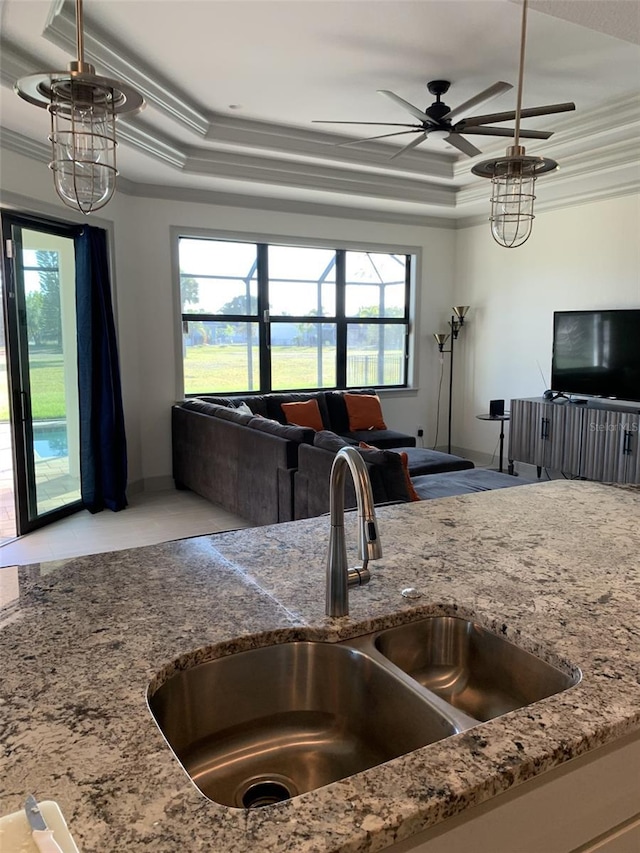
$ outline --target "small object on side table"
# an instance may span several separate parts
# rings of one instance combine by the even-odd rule
[[[500,434],[499,438],[500,442],[499,455],[499,472],[503,473],[503,464],[504,432],[504,422],[510,420],[510,411],[506,411],[502,415],[480,414],[476,415],[477,419],[489,421],[500,421]]]

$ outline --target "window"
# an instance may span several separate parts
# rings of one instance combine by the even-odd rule
[[[179,237],[179,255],[184,394],[284,391],[371,386],[406,386],[407,374],[411,256],[402,254]]]

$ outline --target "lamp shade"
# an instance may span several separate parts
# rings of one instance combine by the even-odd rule
[[[53,170],[56,191],[65,204],[86,213],[97,210],[106,205],[114,193],[117,173],[116,158],[115,117],[112,92],[108,87],[93,84],[89,87],[81,81],[66,81],[51,84],[52,100],[48,108],[51,118],[52,159],[49,167]]]

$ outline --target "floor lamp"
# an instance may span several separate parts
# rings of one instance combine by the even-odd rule
[[[450,358],[449,389],[448,410],[448,453],[451,453],[452,400],[454,344],[464,324],[464,319],[469,309],[469,306],[454,306],[452,309],[453,313],[450,320],[451,333],[433,333],[436,340],[440,353],[450,353]],[[450,340],[449,350],[444,348],[447,340]]]

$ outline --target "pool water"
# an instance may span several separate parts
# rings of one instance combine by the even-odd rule
[[[68,456],[68,442],[66,426],[39,426],[34,423],[33,430],[33,438],[34,452],[37,459],[47,459],[62,458]]]

